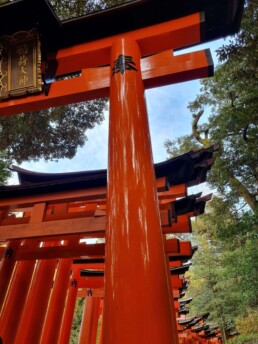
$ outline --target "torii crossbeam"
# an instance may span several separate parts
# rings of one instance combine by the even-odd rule
[[[144,89],[211,76],[213,71],[213,65],[209,50],[204,50],[177,56],[173,55],[173,48],[180,48],[201,42],[201,14],[194,14],[189,16],[175,20],[111,37],[101,39],[95,42],[90,42],[59,50],[56,56],[49,54],[48,62],[51,66],[54,57],[57,64],[57,68],[47,97],[44,93],[0,102],[0,116],[10,115],[69,104],[109,96],[110,90],[110,68],[116,60],[110,61],[111,48],[113,43],[126,37],[136,42],[140,49],[140,65],[139,72],[144,83]],[[66,79],[62,76],[71,75],[77,71],[77,77]]]

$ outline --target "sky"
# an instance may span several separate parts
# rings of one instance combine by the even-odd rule
[[[173,139],[191,132],[191,123],[192,119],[190,111],[187,108],[188,103],[194,100],[200,89],[200,84],[199,80],[194,80],[162,87],[146,90],[146,98],[149,123],[152,146],[153,158],[154,164],[163,161],[168,158],[164,145],[165,139]],[[25,162],[18,166],[36,172],[57,173],[103,169],[107,168],[108,126],[108,121],[109,117],[108,112],[105,112],[105,120],[99,125],[97,125],[86,133],[88,139],[84,147],[78,149],[76,156],[72,159],[61,159],[57,162],[46,162],[42,160],[35,162]],[[193,48],[182,50],[176,54],[194,51],[210,48],[215,68],[217,64],[217,60],[215,50],[225,43],[224,39],[220,39],[215,41],[193,47]],[[17,175],[14,172],[8,184],[13,185],[18,183]]]

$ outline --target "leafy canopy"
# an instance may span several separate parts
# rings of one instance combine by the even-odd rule
[[[222,46],[217,52],[220,63],[215,71],[214,77],[201,80],[200,94],[194,100],[190,102],[188,107],[193,116],[192,133],[174,140],[166,140],[165,145],[169,154],[174,156],[185,152],[191,149],[197,149],[215,144],[220,144],[220,150],[215,163],[209,175],[208,181],[211,187],[216,188],[229,201],[235,203],[244,202],[257,214],[257,204],[256,197],[257,193],[258,165],[257,143],[258,135],[258,20],[258,0],[248,0],[246,4],[240,32],[230,39],[229,43]]]

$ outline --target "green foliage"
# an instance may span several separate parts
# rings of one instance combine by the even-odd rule
[[[257,344],[257,334],[250,334],[246,335],[240,335],[236,337],[235,338],[228,341],[229,344]]]
[[[196,141],[195,137],[192,135],[186,135],[178,138],[174,140],[166,139],[164,143],[166,150],[170,157],[176,157],[184,153],[186,153],[193,150],[193,151],[198,150],[202,148],[202,145]]]
[[[237,198],[239,194],[236,186],[228,183],[231,178],[237,178],[250,195],[255,193],[255,185],[257,181],[257,165],[258,161],[257,152],[257,142],[255,138],[258,134],[258,128],[257,124],[258,116],[256,111],[258,104],[258,79],[247,77],[243,78],[239,73],[239,62],[231,59],[218,67],[213,78],[203,80],[201,90],[202,96],[193,103],[189,103],[189,107],[192,112],[201,109],[207,108],[210,113],[208,119],[209,135],[212,142],[220,144],[220,153],[217,158],[216,163],[210,174],[209,182],[218,189],[218,191],[230,198]],[[258,58],[255,64],[258,67]]]
[[[88,14],[115,6],[119,5],[124,3],[134,1],[132,0],[71,0],[51,0],[51,2],[55,11],[61,20],[64,20],[79,16]]]
[[[7,159],[6,154],[0,151],[0,186],[5,185],[7,183],[8,179],[9,178],[11,174],[9,169],[7,168],[11,165],[11,161]]]
[[[223,258],[222,247],[203,236],[199,240],[198,251],[196,252],[192,261],[193,264],[190,270],[190,280],[189,293],[193,300],[190,305],[191,314],[210,313],[209,320],[216,322],[221,326],[225,326],[225,323],[231,325],[235,316],[237,316],[241,307],[241,295],[230,290],[232,280],[228,278],[227,273],[222,263]]]
[[[216,238],[221,241],[230,245],[233,241],[235,245],[236,240],[241,244],[248,238],[257,238],[258,217],[249,211],[243,212],[238,211],[237,207],[231,204],[222,198],[214,195],[212,201],[208,203],[205,214],[201,217],[203,222],[206,224],[204,229],[197,229],[197,233],[202,230],[209,233],[209,237]]]
[[[196,314],[206,312],[210,313],[209,320],[218,323],[220,327],[226,331],[235,326],[235,321],[237,318],[240,324],[246,316],[248,312],[253,315],[254,309],[257,317],[258,297],[258,218],[251,212],[237,212],[235,208],[228,203],[224,202],[222,198],[215,197],[207,205],[205,214],[198,217],[193,224],[195,239],[198,243],[198,250],[194,255],[192,261],[192,265],[188,273],[190,280],[187,297],[194,297],[190,305],[191,314]]]
[[[256,333],[258,339],[258,308],[255,309],[248,309],[247,314],[247,316],[242,318],[243,317],[238,317],[236,320],[236,327],[239,332],[243,335],[251,335],[255,333]]]
[[[84,145],[87,139],[85,132],[101,122],[104,118],[103,111],[106,107],[106,99],[100,99],[84,103],[76,104],[34,112],[8,117],[0,118],[0,128],[1,132],[0,141],[0,150],[5,150],[8,158],[14,160],[19,163],[23,161],[36,160],[43,158],[46,160],[55,160],[61,158],[67,158],[71,159],[75,156],[77,148]]]
[[[257,248],[258,242],[258,238],[254,239],[249,239],[245,240],[241,245],[235,241],[235,249],[231,248],[231,250],[225,250],[223,257],[223,264],[226,274],[227,278],[232,280],[231,292],[239,293],[241,291],[241,303],[244,313],[248,307],[258,307],[258,252]],[[238,314],[242,315],[243,311]]]
[[[74,316],[72,328],[70,339],[70,344],[77,344],[78,342],[80,332],[80,328],[82,319],[85,300],[84,298],[77,298],[75,307],[75,311]]]
[[[217,52],[220,64],[216,69],[214,77],[202,80],[200,93],[188,106],[193,116],[193,133],[172,141],[166,140],[165,145],[169,154],[173,155],[186,152],[190,149],[198,149],[201,145],[220,144],[220,150],[215,163],[209,174],[208,181],[211,187],[216,189],[226,198],[228,202],[238,204],[242,199],[257,215],[258,207],[255,197],[257,192],[258,166],[257,142],[258,136],[258,72],[258,0],[248,0],[246,4],[240,33],[231,38],[228,44],[221,47]],[[199,121],[201,117],[206,118],[206,122],[200,125]]]

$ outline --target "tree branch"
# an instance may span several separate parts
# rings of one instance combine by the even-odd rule
[[[204,138],[201,137],[201,132],[198,127],[198,123],[200,119],[204,112],[204,110],[202,109],[195,115],[193,115],[192,129],[192,133],[196,140],[200,143],[206,148],[209,148],[207,147],[211,146],[211,141],[208,136],[209,130],[210,129],[206,129],[203,133],[204,133]]]
[[[229,183],[233,189],[237,191],[237,192],[244,200],[252,210],[255,214],[258,214],[258,203],[256,200],[254,195],[250,194],[248,190],[245,187],[234,175],[228,168],[227,171],[227,172],[229,176],[229,180],[228,178]]]

